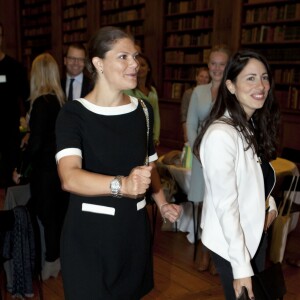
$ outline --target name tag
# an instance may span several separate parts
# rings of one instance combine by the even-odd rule
[[[0,75],[0,83],[4,83],[7,82],[6,77],[6,75]]]

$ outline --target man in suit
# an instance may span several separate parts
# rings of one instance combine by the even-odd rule
[[[66,54],[64,58],[64,64],[66,68],[66,77],[62,81],[62,87],[66,94],[67,100],[71,100],[86,96],[91,90],[93,86],[90,78],[83,73],[85,66],[86,54],[86,50],[84,46],[80,43],[74,43],[69,45]]]

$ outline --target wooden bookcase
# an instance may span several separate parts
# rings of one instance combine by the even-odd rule
[[[26,68],[30,70],[32,60],[39,54],[52,48],[52,38],[51,15],[51,0],[41,0],[37,1],[29,0],[21,0],[20,4],[21,20],[20,29],[21,27],[22,52],[22,59]]]
[[[63,53],[65,53],[69,44],[76,42],[79,42],[84,44],[88,41],[87,22],[87,2],[83,0],[64,0],[62,6],[62,37]]]
[[[200,67],[206,65],[207,61],[207,54],[212,45],[213,22],[213,4],[211,0],[180,1],[172,0],[167,0],[165,3],[165,22],[164,31],[165,35],[164,40],[164,48],[163,53],[164,57],[163,90],[163,97],[169,99],[181,99],[183,92],[194,84],[196,71]]]
[[[206,64],[206,56],[212,45],[224,43],[228,44],[233,51],[243,48],[251,48],[264,53],[273,68],[276,84],[276,93],[280,100],[282,115],[281,146],[288,145],[300,149],[300,140],[290,138],[291,134],[296,137],[299,131],[300,115],[299,111],[300,65],[299,1],[283,0],[225,0],[77,0],[16,0],[12,1],[0,0],[0,6],[6,9],[0,11],[0,18],[6,29],[11,27],[11,35],[6,38],[6,48],[16,53],[29,71],[34,57],[44,51],[49,51],[53,54],[62,70],[64,52],[70,42],[87,42],[94,31],[101,26],[110,25],[118,26],[132,33],[145,54],[150,58],[160,101],[161,127],[161,145],[175,149],[182,149],[183,141],[180,120],[180,112],[181,96],[185,89],[193,84],[196,69]]]
[[[101,26],[106,26],[110,25],[119,27],[129,33],[133,35],[137,44],[144,50],[144,31],[145,9],[145,0],[119,0],[115,1],[107,0],[101,0],[100,17],[100,22]]]
[[[299,135],[300,123],[300,25],[300,3],[296,1],[279,0],[270,2],[270,1],[247,0],[243,2],[243,14],[241,28],[241,48],[252,48],[264,54],[271,66],[275,81],[275,93],[280,105],[282,114],[281,123],[281,129],[280,148],[287,146],[288,141],[290,147],[300,148],[299,138],[294,138]]]

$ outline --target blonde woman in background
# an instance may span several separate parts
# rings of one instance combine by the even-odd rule
[[[36,57],[33,62],[30,77],[30,105],[29,120],[30,134],[23,160],[23,170],[27,169],[30,164],[32,168],[30,179],[30,185],[31,197],[28,203],[28,209],[33,217],[32,220],[35,226],[36,215],[41,222],[44,228],[45,243],[46,249],[45,258],[45,262],[42,268],[42,276],[43,280],[57,276],[60,269],[60,237],[62,225],[67,205],[67,194],[62,191],[60,185],[55,158],[56,149],[55,134],[55,127],[56,119],[61,107],[65,101],[64,93],[61,87],[58,66],[54,58],[47,52]],[[15,170],[13,176],[14,182],[19,183],[21,175]],[[34,228],[38,230],[38,225]]]
[[[187,127],[188,141],[191,148],[193,148],[193,145],[203,122],[208,116],[215,100],[217,96],[219,87],[223,76],[223,73],[230,56],[229,48],[225,45],[217,45],[212,48],[209,55],[208,66],[211,81],[209,84],[197,86],[193,91],[189,106],[187,120]],[[202,168],[198,159],[193,154],[192,165],[192,170],[190,188],[188,196],[189,200],[199,204],[198,210],[200,211],[202,205],[204,193],[204,181]],[[200,252],[198,271],[204,271],[209,269],[212,274],[216,274],[214,266],[210,260],[209,252],[204,247],[200,246],[199,248]]]

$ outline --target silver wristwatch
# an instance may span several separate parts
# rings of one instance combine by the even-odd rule
[[[117,176],[112,180],[110,184],[111,194],[116,197],[121,196],[121,193],[120,193],[122,185],[122,176],[118,176],[120,175]]]

